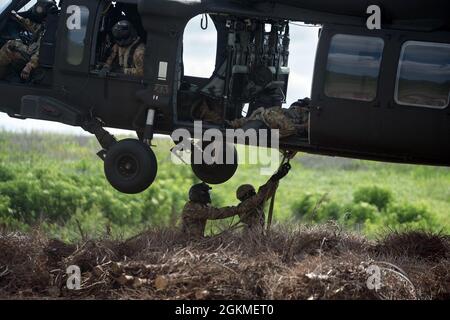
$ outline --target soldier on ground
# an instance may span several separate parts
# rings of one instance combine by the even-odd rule
[[[47,16],[58,12],[58,8],[55,2],[51,0],[38,0],[36,4],[31,8],[29,18],[25,18],[14,11],[11,12],[12,16],[31,36],[30,42],[26,43],[22,40],[18,39],[8,41],[0,50],[0,79],[5,78],[8,68],[14,64],[18,64],[24,65],[20,75],[23,80],[28,80],[33,71],[39,66],[39,52],[41,39],[45,31],[45,23]]]
[[[291,168],[290,163],[286,163],[281,166],[280,170],[271,177],[267,183],[260,187],[257,194],[253,185],[247,184],[242,185],[237,189],[236,196],[241,203],[254,196],[260,194],[265,194],[264,201],[254,207],[250,207],[248,211],[240,213],[240,221],[244,226],[244,234],[258,233],[263,235],[265,224],[265,217],[264,208],[266,201],[272,197],[278,187],[279,181],[287,175]]]
[[[112,48],[112,52],[106,61],[104,66],[100,73],[101,76],[104,76],[114,68],[119,68],[120,72],[129,75],[140,77],[144,76],[144,66],[145,46],[131,22],[123,20],[115,24],[112,29],[112,33],[115,43]]]
[[[247,214],[252,213],[255,208],[263,207],[263,204],[273,193],[279,180],[287,174],[289,170],[287,167],[281,168],[269,181],[267,184],[260,188],[258,192],[250,195],[245,195],[245,197],[238,206],[233,206],[218,208],[211,206],[211,199],[210,195],[211,187],[204,183],[197,184],[191,187],[189,194],[189,199],[184,208],[182,214],[182,232],[191,239],[200,239],[204,237],[205,228],[208,220],[214,220],[223,219],[235,216],[240,216],[242,221],[251,225],[252,227],[257,228],[258,224],[254,223],[252,219],[260,219]]]

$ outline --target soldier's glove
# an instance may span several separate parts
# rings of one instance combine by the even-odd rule
[[[112,68],[108,65],[106,65],[100,70],[99,75],[99,77],[104,78],[110,73],[111,69]]]
[[[277,172],[272,176],[270,180],[275,182],[280,180],[286,176],[289,172],[291,168],[291,165],[288,163],[284,163]]]

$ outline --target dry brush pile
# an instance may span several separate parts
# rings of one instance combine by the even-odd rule
[[[37,231],[31,234],[5,233],[0,234],[0,299],[32,298],[61,299],[296,299],[450,299],[450,237],[417,232],[395,233],[371,242],[359,235],[344,232],[339,227],[330,224],[323,226],[290,228],[278,226],[266,236],[243,236],[237,233],[225,233],[219,236],[194,242],[187,241],[174,230],[150,230],[126,241],[107,239],[87,240],[77,244],[67,244],[54,239],[48,239]],[[77,290],[68,290],[66,268],[72,264],[81,268],[81,288]],[[380,273],[379,290],[373,290],[373,274],[377,269]]]

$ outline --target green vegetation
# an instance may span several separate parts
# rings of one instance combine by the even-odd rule
[[[361,187],[354,192],[353,201],[343,204],[331,200],[325,196],[307,194],[300,201],[296,202],[292,205],[292,211],[296,219],[305,222],[323,223],[331,220],[336,221],[349,228],[371,234],[383,231],[383,228],[387,227],[399,229],[416,229],[432,231],[448,231],[448,227],[441,226],[435,214],[431,213],[426,205],[412,204],[401,204],[393,202],[392,193],[388,190],[376,186],[372,187]]]
[[[104,176],[102,163],[95,155],[99,144],[92,138],[37,133],[17,134],[2,132],[0,136],[0,226],[6,229],[27,230],[38,227],[52,235],[67,240],[79,238],[82,234],[94,236],[107,232],[116,235],[129,236],[151,225],[176,226],[190,186],[196,181],[188,165],[172,163],[169,151],[172,145],[169,139],[157,139],[155,149],[159,163],[158,177],[153,186],[140,195],[123,195],[110,187]],[[284,221],[295,220],[308,223],[335,220],[346,227],[363,231],[370,235],[390,229],[407,228],[428,229],[450,233],[450,170],[446,168],[378,163],[374,162],[306,155],[301,154],[293,162],[293,169],[287,178],[281,182],[275,205],[275,220]],[[266,182],[269,176],[260,174],[262,165],[242,164],[233,180],[213,188],[214,205],[236,205],[235,190],[242,183],[252,183],[258,186]],[[241,159],[245,156],[246,148],[239,148]],[[211,229],[216,229],[222,224],[214,222]]]

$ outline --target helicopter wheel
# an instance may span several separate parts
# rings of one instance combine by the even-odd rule
[[[219,163],[214,162],[210,164],[204,162],[203,153],[204,148],[211,143],[207,143],[203,149],[195,147],[191,155],[191,167],[195,175],[202,181],[209,184],[220,184],[224,183],[232,178],[235,174],[238,167],[238,158],[237,151],[233,144],[225,143],[226,144],[221,144],[222,148],[223,156],[224,161]],[[227,155],[233,152],[233,163],[226,163]],[[197,158],[202,160],[201,163],[196,164],[194,161],[197,153]]]
[[[148,188],[152,184],[156,177],[157,171],[157,159],[152,149],[146,144],[140,141],[133,139],[125,139],[114,144],[107,152],[104,161],[104,169],[105,175],[110,184],[117,190],[123,193],[132,194],[140,193]]]

